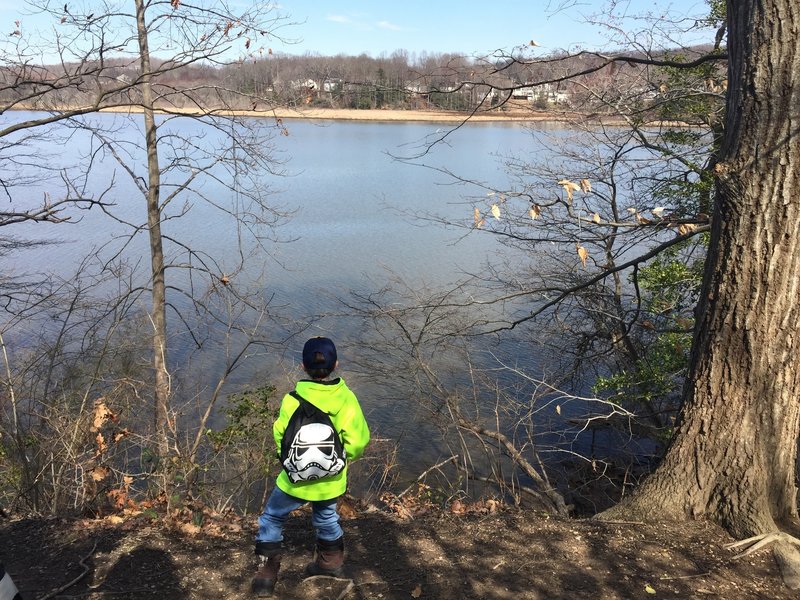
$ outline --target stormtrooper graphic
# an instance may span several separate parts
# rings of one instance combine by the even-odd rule
[[[330,426],[320,423],[309,423],[300,428],[292,441],[288,455],[283,464],[291,483],[296,483],[300,481],[310,481],[337,474],[344,468],[345,459],[337,454],[334,443],[335,432]]]

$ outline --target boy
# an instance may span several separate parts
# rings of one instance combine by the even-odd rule
[[[344,551],[343,534],[336,509],[337,498],[345,492],[347,485],[347,464],[361,457],[369,439],[369,430],[356,396],[350,391],[342,378],[328,379],[338,365],[337,354],[334,343],[326,337],[314,337],[305,342],[302,357],[302,367],[311,379],[302,379],[296,384],[295,391],[283,397],[278,418],[272,427],[279,455],[283,438],[292,415],[300,406],[299,397],[327,414],[342,443],[345,456],[338,458],[332,444],[325,453],[316,452],[317,459],[303,459],[303,448],[295,449],[276,480],[276,484],[258,521],[255,552],[261,562],[252,583],[252,591],[260,596],[271,595],[276,582],[282,554],[283,527],[290,513],[308,502],[312,504],[312,522],[317,536],[316,559],[306,567],[306,574],[339,576],[343,574]],[[342,468],[337,474],[325,475],[327,469],[334,470]]]

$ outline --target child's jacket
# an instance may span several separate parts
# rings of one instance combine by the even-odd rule
[[[302,380],[297,383],[295,389],[298,394],[321,410],[329,414],[334,427],[339,433],[345,450],[348,463],[361,457],[370,438],[369,429],[356,396],[349,389],[341,377],[330,381],[320,381]],[[328,500],[343,495],[347,486],[347,465],[338,475],[317,480],[292,483],[283,469],[277,477],[276,485],[287,494],[308,501]],[[278,417],[273,426],[273,431],[276,444],[279,449],[290,418],[299,405],[298,401],[288,393],[283,398]]]

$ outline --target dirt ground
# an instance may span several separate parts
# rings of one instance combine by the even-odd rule
[[[275,597],[289,599],[464,599],[686,598],[779,599],[797,597],[784,586],[769,548],[735,561],[725,544],[732,541],[725,532],[705,522],[652,524],[602,523],[589,520],[560,520],[513,509],[483,505],[479,510],[435,511],[400,516],[387,510],[346,511],[347,578],[303,577],[304,566],[311,558],[314,541],[307,512],[293,515],[286,530],[286,553]],[[249,586],[255,562],[251,551],[256,519],[216,515],[172,520],[167,524],[141,514],[88,519],[0,519],[0,558],[25,599],[70,598],[90,599],[250,599]]]

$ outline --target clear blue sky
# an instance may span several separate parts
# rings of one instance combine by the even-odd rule
[[[441,0],[267,0],[264,5],[273,5],[277,12],[296,24],[280,29],[279,35],[296,43],[268,42],[274,51],[292,54],[355,55],[366,53],[374,57],[389,55],[396,50],[406,50],[412,55],[450,52],[471,55],[486,55],[498,50],[509,50],[534,41],[538,44],[537,53],[546,54],[559,50],[632,48],[624,35],[647,26],[633,17],[647,16],[679,22],[687,30],[709,11],[705,0],[482,0],[445,1]],[[53,18],[45,19],[33,14],[24,1],[0,0],[0,26],[10,32],[18,28],[14,20],[21,19],[22,31],[35,32],[44,23],[49,28],[53,28]],[[675,47],[679,41],[698,43],[712,41],[714,35],[694,29],[689,38],[675,39],[665,45]],[[69,4],[80,13],[91,12],[100,2],[70,0]],[[253,5],[253,0],[228,0],[232,10]],[[129,12],[133,4],[131,0],[118,1]],[[652,47],[644,35],[636,40],[644,46]],[[13,39],[7,36],[6,43],[13,43]]]
[[[300,24],[284,30],[285,35],[299,40],[297,44],[274,43],[274,50],[293,54],[316,53],[325,55],[366,53],[375,57],[399,49],[418,54],[422,52],[455,52],[469,54],[486,54],[498,49],[508,49],[534,41],[540,45],[542,53],[560,49],[621,47],[619,43],[608,44],[609,30],[590,21],[607,20],[609,0],[463,0],[454,2],[437,0],[397,0],[393,1],[357,0],[284,0],[278,8]],[[705,0],[616,0],[614,12],[615,22],[627,31],[632,24],[630,17],[647,13],[674,18],[705,15],[708,11]],[[709,41],[707,32],[701,40]],[[683,21],[688,27],[693,21]]]

